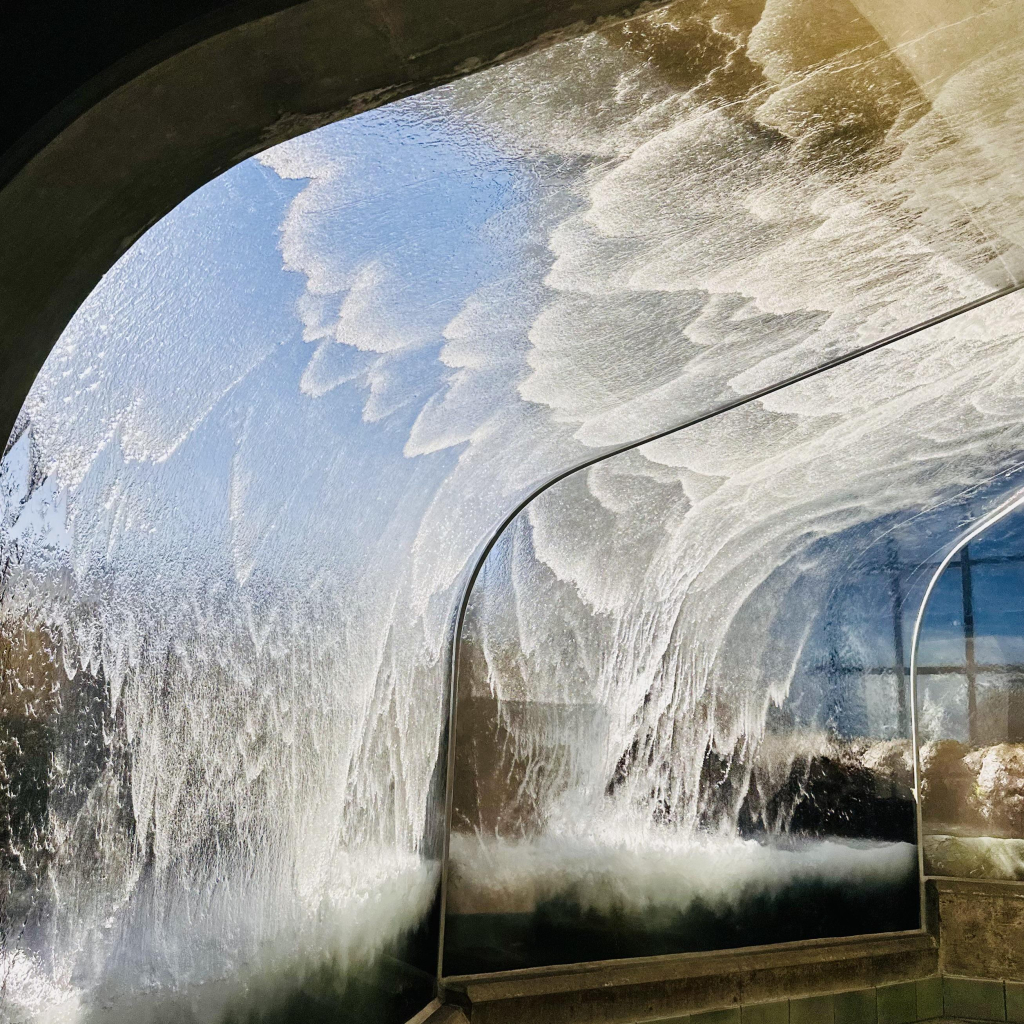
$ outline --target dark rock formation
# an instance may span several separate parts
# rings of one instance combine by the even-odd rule
[[[819,755],[795,759],[785,783],[765,800],[753,786],[740,812],[738,823],[741,835],[755,839],[767,832],[810,838],[839,838],[914,843],[916,839],[916,812],[912,788],[877,770],[832,756]]]

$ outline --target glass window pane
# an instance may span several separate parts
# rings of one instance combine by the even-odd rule
[[[916,928],[920,925],[916,811],[910,712],[908,631],[942,546],[1024,480],[1016,467],[1021,436],[1013,426],[976,459],[949,460],[946,438],[961,431],[962,415],[948,385],[950,354],[979,374],[985,352],[1015,360],[1024,342],[1019,326],[1024,300],[1014,296],[774,394],[570,476],[543,492],[520,513],[493,547],[471,592],[461,644],[452,871],[444,953],[446,972],[460,973]],[[962,676],[922,674],[923,702],[936,704],[930,726],[955,729],[963,709]],[[1007,702],[983,688],[986,722],[1004,721]],[[952,591],[939,590],[942,613],[963,616]],[[947,625],[943,635],[963,661],[963,635]]]
[[[443,830],[445,665],[411,651],[445,649],[446,626],[403,630],[391,618],[412,533],[362,467],[386,431],[361,426],[362,394],[312,396],[300,383],[314,349],[302,339],[303,278],[283,267],[279,231],[303,189],[252,161],[213,182],[151,230],[114,268],[76,316],[36,383],[0,471],[2,590],[0,600],[0,922],[0,1019],[37,1022],[56,1018],[197,1024],[329,1019],[343,1013],[362,1024],[402,1024],[433,998],[438,942],[437,900]]]
[[[430,990],[437,950],[450,627],[473,565],[504,516],[554,474],[984,297],[1022,278],[1019,3],[993,4],[966,21],[838,4],[812,14],[791,2],[757,7],[675,5],[314,132],[249,160],[189,199],[132,247],[80,310],[41,374],[3,461],[0,528],[4,835],[6,999],[36,1016],[69,1004],[194,1015],[204,1024],[230,1005],[285,1015],[343,999],[373,1020],[398,1020]],[[459,829],[532,841],[567,792],[640,804],[642,827],[728,820],[769,859],[729,861],[757,894],[777,864],[813,889],[818,879],[802,852],[757,838],[787,820],[802,834],[837,836],[849,871],[860,856],[847,826],[791,805],[801,786],[839,783],[834,748],[860,757],[880,835],[898,835],[906,814],[907,638],[917,571],[946,540],[949,523],[926,515],[904,530],[896,500],[871,507],[874,466],[905,456],[914,481],[930,466],[916,449],[885,451],[869,423],[885,377],[852,398],[789,409],[775,397],[701,430],[697,452],[672,441],[567,480],[509,532],[481,580],[495,608],[479,638],[466,634],[462,740],[484,760],[457,764]],[[706,539],[704,552],[665,549],[752,473],[751,456],[801,450],[851,417],[875,440],[871,466],[848,478],[847,512],[795,538],[768,525],[761,555]],[[511,946],[478,915],[544,912],[563,930],[566,957],[692,942],[670,904],[661,935],[606,929],[601,895],[582,929],[560,887],[564,848],[537,846],[528,873],[500,842],[485,848],[495,883],[477,904],[457,838],[450,910],[483,964],[507,963]],[[1016,451],[1016,395],[996,393],[953,431],[941,417],[922,443],[928,459],[949,458],[967,432],[979,445]],[[681,732],[671,691],[649,689],[684,652],[743,697],[728,727],[697,700]],[[684,645],[698,618],[648,619],[650,598],[680,565],[704,572],[701,647]],[[827,465],[798,486],[777,461],[767,490],[787,516],[836,476]],[[950,365],[963,395],[990,385],[954,348],[928,380],[944,402]],[[706,943],[749,941],[751,917],[708,914]],[[699,907],[719,899],[673,871],[648,876]],[[765,753],[819,735],[790,765],[741,746],[750,720]],[[775,913],[773,939],[829,929],[822,920]],[[657,638],[665,648],[627,671],[610,654]],[[675,756],[714,720],[725,730],[696,761]],[[965,321],[972,346],[1007,334],[988,314]],[[628,692],[615,706],[593,682],[622,672]],[[927,479],[907,501],[925,507],[940,492]],[[603,751],[601,781],[579,750]],[[920,379],[916,356],[895,387]],[[894,533],[861,536],[891,515]]]
[[[1019,512],[1010,512],[964,546],[938,579],[933,594],[943,589],[947,599],[937,604],[932,597],[924,610],[920,634],[920,651],[936,652],[935,636],[942,635],[947,644],[959,643],[962,674],[941,677],[936,666],[923,656],[917,684],[921,726],[922,812],[926,872],[937,875],[1009,879],[1024,878],[1024,805],[1020,782],[1024,761],[1024,519]],[[950,614],[957,604],[960,614]]]
[[[952,673],[940,666],[920,666],[918,670],[917,686],[918,692],[918,721],[919,739],[922,744],[941,739],[953,739],[965,743],[969,735],[968,710],[968,680],[965,674]]]
[[[972,582],[975,641],[975,659],[980,665],[1024,666],[1024,559],[1005,551],[998,561],[986,562],[982,557],[975,561],[972,549]]]
[[[963,602],[959,561],[937,581],[929,603],[930,629],[920,637],[918,659],[921,666],[936,667],[963,666],[965,658],[963,615]]]

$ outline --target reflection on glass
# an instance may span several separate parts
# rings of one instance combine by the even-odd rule
[[[1023,300],[1015,296],[561,480],[529,504],[498,539],[470,594],[461,647],[451,879],[445,933],[445,970],[450,974],[916,928],[920,922],[908,661],[912,624],[939,549],[1019,483],[1023,434],[991,371],[1024,355]],[[979,708],[989,683],[979,662]]]
[[[922,616],[918,645],[917,682],[922,790],[922,820],[926,872],[934,875],[1024,879],[1024,581],[1024,515],[1013,509],[962,546],[938,576]]]
[[[1024,132],[1018,97],[1024,69],[1019,2],[957,2],[938,11],[933,3],[834,3],[825,10],[811,0],[745,4],[713,0],[697,5],[687,2],[478,76],[436,94],[437,111],[515,158],[547,198],[527,215],[547,247],[531,254],[544,286],[539,307],[529,315],[531,349],[521,395],[552,409],[590,446],[633,442],[658,428],[672,427],[714,402],[756,389],[1022,277],[1022,179],[1016,157]],[[487,321],[500,329],[525,312],[520,304]],[[496,307],[490,295],[473,320]]]
[[[100,1024],[112,1013],[214,1022],[239,1014],[306,1019],[334,1001],[389,1024],[429,991],[438,936],[437,887],[449,626],[468,573],[497,523],[550,475],[1020,280],[1022,260],[1020,1],[948,4],[679,3],[280,145],[203,188],[135,244],[77,313],[34,387],[0,469],[0,656],[2,671],[0,1014],[31,1021],[61,1012]],[[533,505],[488,563],[463,649],[465,701],[452,934],[485,963],[511,962],[485,919],[557,922],[535,942],[538,957],[561,934],[570,960],[620,949],[689,948],[700,913],[707,945],[825,932],[848,908],[848,929],[917,920],[907,886],[906,618],[922,541],[901,519],[1020,445],[1009,398],[979,373],[1000,354],[960,363],[955,345],[929,385],[945,417],[950,376],[989,397],[952,431],[923,411],[901,430],[911,448],[879,449],[901,414],[869,411],[921,377],[917,362],[863,386],[863,401],[785,403],[825,385],[806,384],[692,433],[578,476]],[[902,505],[872,473],[888,459],[907,457],[913,480],[924,452],[968,451],[999,437],[961,476],[927,477]],[[825,883],[813,850],[844,878],[876,863],[885,922],[825,885],[819,919],[782,909]],[[825,431],[866,431],[875,461],[838,474],[819,451]],[[608,902],[605,881],[568,896],[561,880],[592,863],[592,878],[639,879]],[[1008,331],[992,312],[962,321],[972,353]],[[651,902],[658,929],[634,928],[636,902],[659,890],[680,897]],[[834,812],[838,789],[856,796],[853,819]],[[728,910],[726,876],[751,899]],[[761,934],[751,931],[756,900],[766,905]],[[777,871],[794,879],[780,891],[764,882]],[[804,481],[786,459],[807,451]],[[797,536],[804,510],[826,510]]]

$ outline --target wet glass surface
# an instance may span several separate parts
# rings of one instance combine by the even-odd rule
[[[445,972],[455,974],[916,928],[920,926],[917,835],[908,661],[914,619],[938,556],[965,527],[1023,484],[1019,428],[1009,405],[995,413],[1007,371],[1024,355],[1024,300],[1014,295],[747,405],[569,476],[540,495],[512,522],[489,555],[470,595],[461,647],[451,877],[445,936]]]
[[[470,571],[503,517],[551,475],[1019,282],[1024,268],[1022,53],[1019,2],[890,4],[682,3],[311,133],[251,159],[193,195],[134,245],[78,311],[37,380],[0,466],[0,841],[2,1013],[21,1024],[60,1012],[75,1020],[313,1020],[318,1013],[401,1021],[429,996],[437,951],[451,629]],[[666,705],[623,696],[637,723],[611,725],[599,701],[535,698],[536,687],[578,695],[600,678],[602,633],[575,636],[580,600],[601,622],[648,622],[676,599],[638,569],[700,504],[736,485],[743,453],[798,450],[844,412],[772,399],[698,428],[708,464],[668,440],[565,483],[564,519],[549,543],[555,581],[593,547],[593,585],[537,606],[539,647],[507,671],[531,685],[516,697],[470,687],[465,746],[542,741],[536,759],[516,747],[506,767],[523,791],[506,814],[509,782],[485,758],[459,813],[496,837],[546,817],[584,738],[611,757],[609,800],[635,806],[641,761]],[[732,574],[794,596],[770,627],[782,629],[779,660],[760,665],[743,714],[768,736],[896,743],[886,768],[863,767],[905,814],[906,683],[897,618],[912,582],[891,566],[926,558],[902,532],[895,553],[865,526],[901,512],[867,471],[846,481],[850,522],[830,519],[826,533],[862,563],[842,572],[817,549],[767,539],[755,570],[711,560],[703,586],[734,594],[704,639],[743,661],[767,630],[753,596],[730,591]],[[737,845],[739,878],[792,869],[813,888],[820,878],[764,824],[798,812],[754,806],[739,790],[762,770],[753,750],[737,753],[741,725],[701,713],[691,727],[724,737],[697,780],[655,761],[641,827],[680,831],[707,793],[706,822],[733,821],[769,860],[751,874]],[[929,383],[939,404],[979,392],[986,403],[962,409],[956,433],[936,425],[959,481],[1019,443],[1004,418],[1018,399],[995,344],[1014,352],[1015,337],[992,312],[966,319],[972,360],[938,346],[953,369]],[[558,956],[686,944],[693,929],[670,908],[659,939],[621,919],[621,941],[594,917],[580,934],[579,903],[557,896],[543,904],[568,939]],[[837,786],[840,756],[810,745],[777,785],[795,785],[801,771]],[[702,924],[713,946],[752,939],[751,913],[723,917],[718,908]],[[867,382],[875,402],[912,386],[918,367],[900,364],[892,377]],[[800,628],[815,631],[815,660],[786,663]],[[811,822],[799,827],[860,856],[847,833]],[[818,922],[793,917],[793,934],[829,930],[837,909]],[[876,440],[886,428],[858,405],[851,415]],[[778,510],[801,508],[780,469]],[[631,524],[618,547],[606,543],[617,516]],[[802,576],[792,560],[805,549],[814,555]],[[940,493],[921,484],[913,509]],[[1005,370],[1002,392],[984,373]]]
[[[443,826],[445,628],[392,617],[414,531],[365,479],[364,465],[387,453],[387,427],[362,426],[362,392],[311,396],[301,385],[311,352],[301,335],[302,279],[281,266],[281,225],[302,190],[251,161],[208,186],[137,242],[81,309],[38,379],[0,470],[3,562],[0,632],[2,704],[0,1020],[118,1022],[405,1022],[433,997],[437,952],[437,897]],[[395,484],[415,507],[416,471]]]
[[[1012,880],[1024,877],[1024,595],[1024,522],[1019,511],[1011,511],[964,545],[937,578],[921,622],[917,682],[921,746],[923,839],[927,874]]]

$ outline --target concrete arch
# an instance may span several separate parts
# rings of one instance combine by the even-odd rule
[[[175,7],[203,12],[153,39],[132,38],[133,51],[119,54],[83,85],[59,67],[59,45],[49,55],[55,66],[43,68],[51,86],[40,94],[71,90],[15,140],[0,137],[6,148],[0,155],[0,434],[6,441],[35,376],[66,324],[100,278],[146,229],[203,184],[254,153],[324,124],[450,80],[590,28],[604,19],[617,19],[660,4],[612,0],[446,0],[443,6],[419,0],[244,0],[231,4],[184,0]],[[54,3],[54,28],[68,11]],[[7,37],[6,48],[17,46],[16,32]]]

